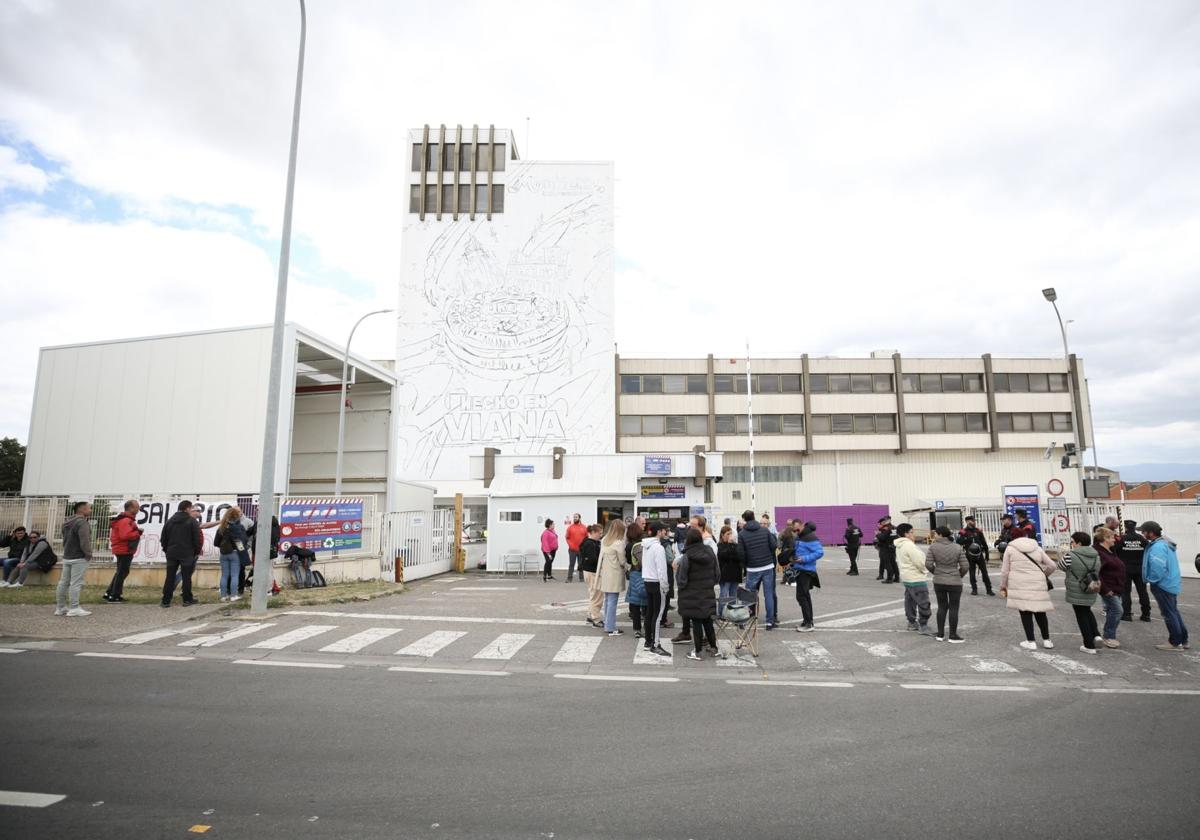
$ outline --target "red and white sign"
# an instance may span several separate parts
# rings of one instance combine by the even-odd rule
[[[1047,491],[1050,496],[1058,497],[1064,493],[1065,488],[1063,483],[1060,479],[1054,478],[1047,483]]]

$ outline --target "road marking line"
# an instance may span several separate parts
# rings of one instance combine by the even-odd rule
[[[832,656],[828,650],[818,642],[800,641],[790,641],[784,640],[783,644],[792,654],[795,659],[802,667],[817,670],[845,670],[842,666],[835,663]]]
[[[897,648],[891,644],[885,643],[856,642],[855,644],[863,649],[873,656],[881,658],[894,658],[898,656],[899,652]]]
[[[821,629],[850,627],[874,621],[893,618],[905,615],[904,608],[854,615],[825,622],[821,621]]]
[[[974,660],[971,666],[973,670],[983,673],[1018,673],[1020,670],[1006,662],[999,660],[967,656],[964,658]]]
[[[432,656],[445,647],[468,634],[464,631],[436,631],[396,651],[396,655],[428,657]]]
[[[183,635],[185,631],[169,628],[163,628],[130,635],[113,640],[112,644],[125,644],[138,645],[176,635]],[[189,633],[208,626],[208,622],[186,628]]]
[[[244,636],[275,625],[271,623],[255,623],[245,625],[218,635],[207,635],[191,638],[179,643],[179,646],[200,647],[209,647]]]
[[[681,678],[673,677],[631,676],[555,673],[554,678],[597,681],[638,682],[671,683],[679,682]]]
[[[1030,688],[1019,686],[996,686],[974,685],[928,684],[901,684],[902,689],[926,690],[982,691],[997,692],[1027,692]]]
[[[522,634],[506,633],[499,636],[487,645],[475,655],[473,659],[500,660],[509,660],[524,646],[534,638],[534,634]]]
[[[642,640],[637,640],[635,644],[635,653],[633,664],[638,665],[661,666],[665,665],[668,666],[673,663],[673,646],[669,643],[663,648],[668,651],[669,656],[663,656],[654,653],[646,649]]]
[[[0,648],[0,654],[17,654],[26,652],[26,649],[6,648]]]
[[[1145,689],[1123,688],[1083,688],[1082,691],[1089,693],[1112,694],[1139,694],[1162,695],[1176,695],[1195,696],[1200,695],[1200,690],[1176,689]]]
[[[336,629],[336,625],[311,625],[301,627],[272,638],[261,641],[250,646],[251,648],[260,649],[282,650],[296,643],[330,631]]]
[[[1105,672],[1100,670],[1060,655],[1036,652],[1029,654],[1034,658],[1049,665],[1062,673],[1072,675],[1085,675],[1106,676]]]
[[[453,623],[552,626],[578,627],[579,620],[551,619],[532,619],[479,617],[399,614],[355,613],[332,611],[318,611],[290,610],[283,614],[333,618],[389,620]]]
[[[517,591],[519,587],[452,587],[449,591],[456,592],[490,592]]]
[[[330,644],[320,649],[321,652],[334,653],[354,653],[374,643],[389,637],[401,631],[401,628],[373,627]]]
[[[602,637],[571,635],[555,655],[552,661],[559,663],[588,663],[592,662],[602,641]]]
[[[814,622],[822,622],[833,617],[856,613],[865,610],[877,609],[903,603],[902,599],[898,600],[890,600],[885,602],[832,612],[815,617]],[[797,624],[801,623],[803,619],[793,619],[780,622],[781,625]]]
[[[845,688],[853,688],[855,684],[844,682],[787,681],[767,680],[745,680],[727,679],[726,683],[732,685],[780,686],[793,687]]]
[[[254,659],[238,659],[233,661],[233,664],[246,665],[259,665],[281,667],[311,668],[320,669],[342,669],[344,665],[337,663],[303,662],[280,660]]]
[[[396,666],[388,668],[389,671],[402,672],[475,676],[491,676],[502,677],[509,676],[510,672],[502,671],[476,670],[426,667],[415,667]]]
[[[103,658],[161,661],[195,661],[194,657],[188,656],[141,654],[111,653],[104,652],[83,652],[75,654],[78,657]]]
[[[43,808],[66,799],[65,795],[9,791],[0,791],[0,806],[10,806]]]

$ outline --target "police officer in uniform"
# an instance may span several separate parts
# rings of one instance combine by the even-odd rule
[[[964,521],[964,527],[958,532],[957,543],[963,547],[969,563],[969,572],[972,595],[978,595],[978,591],[976,579],[976,569],[980,573],[987,595],[994,596],[987,568],[989,549],[985,535],[978,529],[974,516],[967,516]]]
[[[1125,531],[1114,545],[1115,552],[1124,562],[1126,569],[1126,585],[1123,595],[1123,621],[1132,621],[1132,591],[1136,585],[1141,612],[1140,620],[1149,623],[1151,610],[1147,587],[1142,575],[1143,556],[1146,546],[1146,540],[1135,530],[1137,523],[1133,520],[1124,521]]]

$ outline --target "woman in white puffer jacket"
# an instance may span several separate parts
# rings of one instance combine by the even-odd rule
[[[1035,650],[1034,625],[1035,619],[1043,641],[1043,646],[1048,649],[1054,646],[1050,638],[1047,613],[1054,610],[1047,588],[1047,580],[1057,567],[1033,538],[1021,537],[1010,542],[1004,554],[1001,572],[1000,595],[1007,598],[1007,608],[1018,609],[1026,639],[1019,644],[1023,649]]]

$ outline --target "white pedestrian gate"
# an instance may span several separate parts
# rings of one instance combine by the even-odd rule
[[[382,519],[382,536],[381,578],[394,581],[397,563],[403,567],[403,580],[410,581],[449,571],[453,568],[455,542],[453,510],[393,512],[385,514]]]

